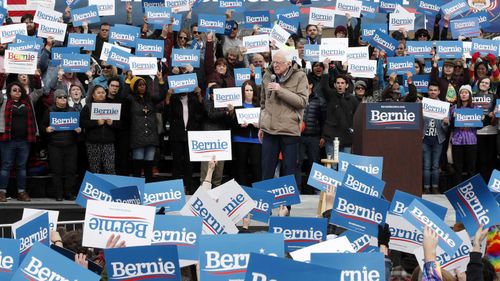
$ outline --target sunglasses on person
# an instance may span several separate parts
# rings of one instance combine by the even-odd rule
[[[57,99],[67,99],[67,96],[58,96]]]
[[[356,87],[355,90],[365,90],[365,88],[363,87]]]
[[[112,69],[113,66],[111,65],[106,65],[101,67],[104,69]]]
[[[182,40],[187,40],[187,37],[185,36],[179,36],[179,39]]]

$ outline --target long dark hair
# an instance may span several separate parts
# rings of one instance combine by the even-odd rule
[[[256,107],[260,107],[260,93],[258,92],[258,88],[255,82],[251,80],[246,80],[242,85],[241,87],[242,91],[242,101],[244,104],[245,98],[245,87],[248,85],[252,87],[253,93],[252,101],[252,105]]]
[[[19,82],[15,81],[16,82],[12,82],[7,86],[6,91],[9,98],[11,98],[11,93],[13,85],[14,86],[18,86],[20,88],[21,94],[20,100],[26,99],[28,97],[25,89]]]

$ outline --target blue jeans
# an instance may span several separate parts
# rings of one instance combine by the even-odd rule
[[[25,190],[26,184],[26,164],[28,159],[30,146],[26,140],[13,140],[7,141],[0,142],[1,163],[0,178],[0,189],[7,189],[8,184],[9,180],[9,176],[11,168],[16,164],[16,171],[17,183],[18,191],[21,192]]]
[[[143,147],[132,149],[132,154],[133,160],[140,160],[153,161],[154,159],[156,148],[155,146],[151,145]]]
[[[262,146],[262,180],[270,179],[274,177],[275,171],[279,158],[279,153],[282,152],[282,176],[289,175],[295,175],[298,163],[299,145],[299,136],[272,135],[265,133],[264,136]]]
[[[439,187],[439,164],[442,148],[442,144],[430,145],[423,143],[423,166],[424,184],[424,188],[428,190],[431,186],[436,188]]]

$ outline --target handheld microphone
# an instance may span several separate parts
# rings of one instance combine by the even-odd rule
[[[276,76],[277,75],[273,74],[271,76],[271,82],[274,83],[276,82]],[[274,91],[268,91],[268,98],[270,98]]]

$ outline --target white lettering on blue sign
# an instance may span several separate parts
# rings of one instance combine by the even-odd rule
[[[411,112],[407,112],[406,108],[403,112],[385,112],[377,110],[371,110],[371,115],[370,122],[376,123],[395,122],[414,122],[416,118],[415,113]]]
[[[395,45],[390,42],[386,41],[377,34],[375,34],[372,39],[377,43],[384,47],[386,47],[388,49],[393,50],[395,49]]]
[[[475,121],[480,121],[482,117],[482,115],[476,114],[463,114],[457,113],[456,116],[458,122]]]
[[[376,211],[374,207],[370,209],[350,203],[344,198],[339,198],[338,204],[336,210],[338,212],[347,215],[369,220],[378,224],[382,222],[383,218],[383,214]]]
[[[187,232],[185,227],[181,229],[183,230],[179,231],[156,230],[153,231],[153,235],[152,242],[155,243],[169,243],[184,244],[188,244],[192,245],[195,244],[197,240],[197,236],[195,232]]]
[[[13,267],[14,260],[12,256],[3,255],[1,251],[0,252],[0,271],[8,271],[6,272],[12,271]]]
[[[115,40],[124,41],[130,41],[130,42],[135,40],[135,36],[134,36],[130,34],[125,34],[111,31],[111,38]]]
[[[143,44],[139,43],[138,45],[137,43],[137,50],[141,52],[161,52],[161,46],[155,45],[151,45]]]
[[[186,80],[182,80],[176,81],[177,80],[172,80],[169,82],[171,87],[174,88],[189,87],[197,84],[195,79],[184,79]]]
[[[173,191],[171,188],[169,191],[158,193],[144,193],[144,204],[147,205],[157,205],[157,204],[170,202],[180,200],[182,195],[180,191]]]
[[[48,280],[52,280],[69,281],[68,279],[58,273],[47,267],[44,267],[42,261],[33,256],[32,256],[30,261],[26,266],[20,270],[26,275],[27,275],[29,280],[44,281]]]
[[[69,38],[69,44],[71,45],[84,46],[91,45],[95,44],[95,40],[83,38]]]
[[[269,21],[269,17],[262,15],[264,16],[246,16],[246,23],[256,23],[267,22]]]
[[[465,2],[460,2],[456,5],[451,7],[445,8],[443,10],[443,14],[448,15],[453,15],[453,14],[461,9],[466,7],[467,3],[464,1]]]
[[[371,196],[378,197],[379,197],[379,192],[375,190],[375,186],[369,186],[357,180],[351,175],[349,174],[344,184],[344,186],[348,187],[352,189]]]
[[[320,230],[314,230],[313,226],[308,229],[283,229],[282,227],[274,226],[273,229],[273,233],[283,234],[285,240],[302,240],[321,241],[323,234]]]
[[[199,57],[193,54],[189,55],[175,54],[173,55],[173,59],[174,61],[185,62],[191,62],[198,61],[199,59]]]
[[[38,231],[33,233],[26,237],[21,237],[20,240],[20,251],[23,252],[27,249],[31,247],[33,245],[34,241],[43,241],[47,239],[48,239],[48,228],[39,227]]]
[[[106,201],[111,202],[112,200],[112,196],[94,187],[91,183],[87,182],[86,182],[84,188],[82,192],[83,196],[87,198],[88,199],[92,199],[102,201]]]
[[[63,66],[68,67],[85,67],[89,66],[89,61],[85,60],[77,60],[63,59]]]
[[[326,175],[325,175],[318,170],[315,170],[313,174],[313,179],[321,183],[322,184],[324,184],[337,187],[341,185],[341,182],[338,181],[333,178],[329,177]]]
[[[449,233],[447,233],[437,225],[433,222],[426,216],[423,213],[418,207],[414,206],[414,207],[410,212],[411,215],[417,220],[421,223],[431,228],[445,243],[451,247],[455,247],[455,241],[449,237]]]
[[[487,214],[489,210],[484,208],[479,199],[474,191],[474,187],[470,182],[468,184],[462,187],[458,188],[459,195],[466,201],[460,200],[466,204],[468,209],[472,211],[473,215],[475,216],[475,220],[480,224],[487,225],[490,221],[490,220]]]
[[[119,279],[133,279],[131,280],[147,279],[147,276],[153,275],[154,276],[160,276],[166,279],[168,275],[175,275],[175,264],[171,261],[162,262],[164,261],[160,258],[158,258],[158,261],[150,262],[136,263],[132,263],[126,264],[122,262],[111,262],[112,270],[112,278]]]
[[[262,199],[259,199],[259,201],[254,201],[256,205],[256,207],[252,210],[254,210],[259,212],[268,213],[270,207],[268,203],[262,201]]]
[[[223,28],[225,24],[224,22],[220,21],[211,21],[203,19],[200,19],[200,27],[211,28]]]
[[[54,125],[67,125],[74,124],[78,123],[78,119],[73,117],[69,118],[52,118],[52,122],[50,122]]]
[[[98,15],[99,14],[95,11],[91,11],[80,14],[75,14],[73,15],[73,19],[76,21],[80,21],[89,19],[90,18],[97,17]]]
[[[341,278],[340,281],[352,281],[356,280],[371,281],[379,281],[380,279],[380,273],[376,270],[369,270],[365,267],[364,266],[362,270],[342,270],[341,274]]]

